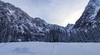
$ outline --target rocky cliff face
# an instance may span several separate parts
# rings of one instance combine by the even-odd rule
[[[100,23],[100,0],[90,0],[82,15],[78,21],[76,23],[74,27],[75,28],[83,28],[94,27],[92,28],[99,26],[98,24]]]

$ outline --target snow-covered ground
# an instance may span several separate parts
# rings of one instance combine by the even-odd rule
[[[16,43],[0,43],[0,55],[100,55],[100,43],[52,43],[38,42],[18,42]]]

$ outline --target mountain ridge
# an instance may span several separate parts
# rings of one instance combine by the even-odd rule
[[[31,17],[26,13],[19,8],[9,3],[4,3],[4,2],[0,0],[0,42],[16,42],[20,41],[23,42],[30,41],[34,41],[51,42],[100,42],[100,38],[99,35],[100,37],[99,31],[100,33],[100,24],[99,26],[100,21],[99,20],[100,14],[99,9],[100,11],[100,3],[99,5],[100,1],[98,0],[90,0],[82,15],[79,19],[79,20],[76,21],[75,25],[73,24],[68,24],[67,27],[64,27],[53,24],[49,24],[40,18],[39,17],[33,18]]]

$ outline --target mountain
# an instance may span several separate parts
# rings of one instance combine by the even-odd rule
[[[100,0],[90,0],[84,11],[82,15],[76,22],[73,28],[70,32],[71,37],[70,35],[71,38],[69,39],[72,41],[77,41],[81,42],[79,41],[84,42],[100,42],[100,27],[99,29],[100,25]]]
[[[74,25],[75,24],[67,24],[67,26],[65,28],[67,29],[67,33],[68,32],[73,29]]]
[[[74,27],[75,28],[86,28],[93,27],[91,28],[99,27],[100,19],[100,0],[90,0],[86,8],[85,9],[85,10],[80,18],[76,23]]]
[[[46,22],[40,18],[39,17],[33,18],[31,17],[25,12],[19,8],[9,3],[5,3],[2,1],[0,1],[0,42],[15,42],[19,41],[23,42],[28,41],[34,41],[51,42],[100,42],[100,27],[99,29],[100,25],[100,0],[90,0],[83,13],[81,17],[76,21],[75,25],[73,24],[69,24],[65,27],[59,26],[54,24],[50,24]]]
[[[47,23],[41,19],[39,18],[33,18],[31,17],[26,13],[19,8],[16,7],[11,4],[2,2],[1,0],[0,3],[0,29],[1,33],[0,31],[1,42],[18,41],[16,40],[21,39],[23,40],[21,41],[28,41],[33,39],[34,37],[34,35],[42,35],[44,34],[40,31],[43,31],[41,30],[46,31],[46,29],[42,29],[48,25],[47,24]],[[37,33],[38,31],[38,34]]]
[[[13,5],[9,3],[5,3],[2,1],[0,1],[0,42],[9,42],[24,41],[47,41],[46,39],[47,39],[48,34],[49,35],[53,37],[48,37],[49,38],[51,39],[49,40],[48,41],[55,41],[53,39],[57,39],[56,41],[61,41],[63,40],[58,40],[57,38],[59,37],[55,38],[54,37],[55,37],[54,34],[54,33],[58,32],[56,33],[62,33],[62,32],[66,33],[65,28],[66,27],[63,27],[56,25],[46,23],[46,22],[38,17],[34,18],[31,17],[26,13],[19,8],[14,6],[15,5]],[[53,33],[50,32],[54,31],[53,32]]]

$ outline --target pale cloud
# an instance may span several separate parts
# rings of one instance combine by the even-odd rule
[[[49,23],[56,24],[63,26],[65,26],[69,23],[73,23],[74,25],[75,22],[81,15],[84,10],[84,9],[87,4],[89,0],[3,0],[6,2],[12,3],[13,4],[18,7],[19,7],[30,15],[30,16],[35,17],[40,17],[40,18],[45,20],[45,21]]]

